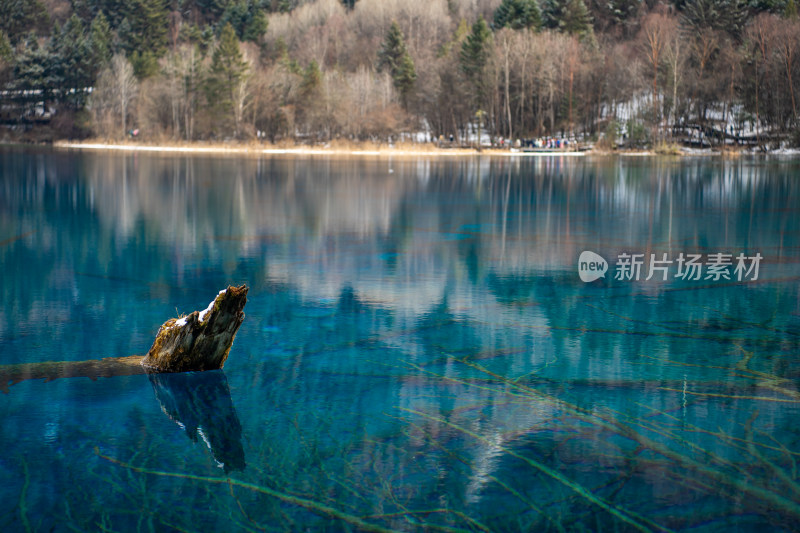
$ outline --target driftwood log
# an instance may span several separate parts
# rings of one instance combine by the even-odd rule
[[[142,366],[149,372],[179,372],[221,369],[226,361],[236,333],[244,319],[243,309],[246,303],[247,287],[243,285],[239,287],[231,286],[221,291],[204,311],[195,311],[184,317],[170,319],[161,326],[151,348],[141,362]]]

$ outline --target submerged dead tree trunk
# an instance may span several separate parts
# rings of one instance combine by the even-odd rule
[[[203,312],[196,311],[184,317],[170,319],[161,326],[154,343],[146,356],[111,357],[81,361],[53,361],[5,365],[0,365],[0,392],[8,394],[10,386],[23,381],[34,379],[50,380],[72,377],[87,377],[93,380],[98,378],[167,372],[183,372],[221,369],[228,355],[236,333],[244,318],[243,310],[248,289],[243,285],[239,287],[230,287],[220,292]]]
[[[172,372],[201,371],[222,368],[227,358],[236,333],[244,318],[243,309],[246,303],[247,287],[243,285],[239,287],[230,287],[220,292],[204,311],[195,311],[184,317],[170,319],[161,326],[154,342],[148,353],[140,363],[149,371],[158,372]]]

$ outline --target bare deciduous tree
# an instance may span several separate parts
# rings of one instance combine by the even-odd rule
[[[195,121],[195,115],[197,110],[201,80],[201,58],[195,46],[185,44],[179,46],[167,55],[162,62],[162,68],[169,87],[169,97],[172,116],[172,129],[174,138],[183,137],[186,141],[194,139]]]
[[[669,75],[672,92],[672,96],[669,108],[669,117],[668,121],[671,126],[676,125],[678,110],[678,89],[682,79],[687,60],[686,46],[683,33],[679,31],[673,31],[669,37],[664,49],[664,57],[669,70]]]
[[[647,61],[652,70],[652,92],[653,122],[656,127],[660,120],[660,108],[659,103],[658,80],[660,69],[664,60],[664,52],[669,43],[674,39],[674,35],[677,31],[677,21],[674,17],[661,13],[655,12],[650,14],[645,18],[640,31],[640,38]]]
[[[136,98],[139,83],[134,75],[133,68],[123,54],[115,54],[109,65],[100,75],[94,91],[91,97],[89,106],[93,114],[100,133],[104,136],[118,137],[121,132],[123,137],[128,132],[128,116],[132,101]],[[115,126],[120,123],[121,129]]]
[[[127,124],[128,112],[130,104],[136,96],[138,88],[138,83],[132,67],[127,58],[120,54],[116,54],[111,61],[111,72],[114,85],[114,90],[116,94],[117,110],[119,111],[123,134],[127,134]]]

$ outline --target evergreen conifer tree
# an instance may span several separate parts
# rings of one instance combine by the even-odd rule
[[[221,32],[219,43],[214,50],[208,76],[206,80],[206,97],[211,110],[217,112],[221,120],[225,121],[235,115],[236,91],[246,79],[249,69],[249,65],[245,59],[234,29],[230,24],[225,24]],[[239,134],[239,124],[235,123],[235,135]]]
[[[93,4],[92,11],[95,15],[103,13],[112,28],[117,28],[126,14],[126,7],[125,2],[128,0],[90,0]]]
[[[10,42],[4,31],[0,31],[0,62],[4,62],[7,64],[11,64],[13,57],[13,50],[11,46]]]
[[[230,2],[230,0],[195,0],[195,3],[200,10],[202,12],[212,20],[217,22]]]
[[[322,75],[318,63],[313,59],[303,71],[302,80],[300,87],[300,92],[303,98],[308,99],[312,98],[317,90],[321,87],[322,81]]]
[[[13,69],[13,89],[22,90],[41,90],[44,102],[52,99],[53,89],[56,85],[56,81],[52,75],[52,67],[53,61],[51,51],[46,47],[39,46],[37,37],[34,33],[30,33],[16,54]]]
[[[0,31],[4,31],[11,44],[15,44],[25,37],[28,32],[42,29],[49,25],[49,16],[41,0],[0,0]]]
[[[71,0],[72,10],[73,14],[77,15],[82,21],[87,22],[93,20],[94,16],[93,9],[94,6],[91,4],[89,0]]]
[[[586,5],[584,0],[544,0],[542,4],[542,13],[543,25],[548,28],[557,29],[563,32],[576,35],[584,35],[590,33],[592,29],[592,18]]]
[[[240,81],[248,73],[248,65],[240,48],[238,39],[233,28],[230,24],[226,24],[222,30],[219,43],[212,55],[212,61],[210,69],[211,78],[215,81],[220,89],[233,86]]]
[[[536,0],[503,0],[494,13],[493,19],[495,28],[499,29],[505,27],[509,27],[516,30],[524,28],[531,28],[535,30],[539,29],[542,25],[541,14],[538,4]]]
[[[406,47],[403,34],[396,21],[393,21],[378,53],[378,70],[387,70],[392,78],[394,86],[401,96],[401,102],[404,109],[408,109],[408,99],[413,90],[417,77],[414,63]]]
[[[541,7],[542,25],[547,28],[554,29],[558,29],[563,18],[566,2],[563,0],[542,0]]]
[[[257,0],[237,0],[228,4],[223,13],[220,19],[220,28],[228,23],[232,25],[239,38],[244,41],[256,41],[267,32],[267,20],[263,10]]]
[[[155,74],[158,68],[157,61],[166,51],[167,45],[168,19],[168,5],[166,0],[129,0],[126,6],[124,19],[120,25],[119,34],[122,45],[128,54],[137,77],[142,78]]]
[[[108,20],[101,11],[93,20],[90,28],[89,35],[95,68],[99,71],[109,63],[113,54],[113,34]]]
[[[242,39],[246,41],[258,41],[262,36],[266,34],[268,26],[268,21],[264,11],[255,7],[251,12],[249,19],[243,30]]]
[[[563,13],[563,17],[559,25],[560,30],[573,35],[584,35],[590,33],[592,29],[592,18],[583,0],[567,0]]]
[[[784,10],[784,17],[791,20],[796,20],[798,17],[798,9],[795,0],[787,0]]]
[[[11,76],[14,57],[14,52],[8,39],[4,31],[0,31],[0,87],[5,87],[9,81]]]
[[[474,103],[480,108],[483,104],[487,90],[486,86],[485,73],[491,51],[491,31],[482,15],[472,26],[470,33],[462,43],[460,54],[461,69],[472,87]]]
[[[76,109],[82,107],[85,102],[85,94],[83,90],[93,84],[97,72],[93,65],[90,42],[85,33],[81,19],[74,13],[66,22],[63,28],[50,39],[50,74],[54,90],[61,95],[63,100]]]
[[[608,0],[607,7],[612,17],[618,22],[623,23],[633,18],[639,9],[642,3],[641,0]]]
[[[743,29],[746,20],[748,9],[746,0],[695,0],[685,4],[682,15],[684,23],[688,26],[697,30],[703,30],[709,28],[725,31],[733,35],[739,35]]]

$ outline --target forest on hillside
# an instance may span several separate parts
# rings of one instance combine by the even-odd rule
[[[464,143],[476,129],[495,139],[580,135],[595,139],[625,138],[627,143],[641,146],[701,135],[710,142],[800,143],[797,111],[800,83],[800,20],[795,0],[422,0],[0,0],[0,136],[33,140],[94,137],[115,140],[136,131],[139,138],[154,142],[228,139],[309,142],[343,139],[383,141],[423,131],[425,140],[444,138]]]

